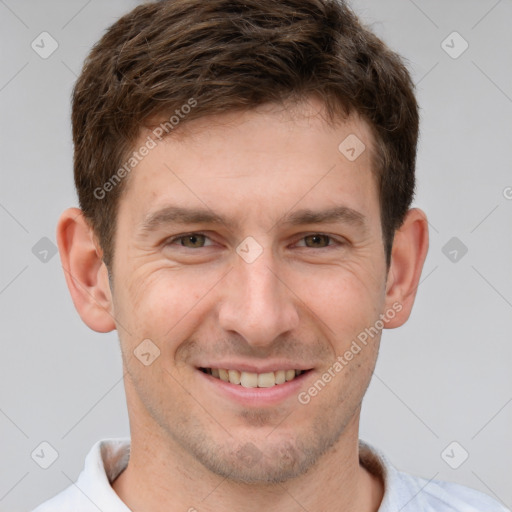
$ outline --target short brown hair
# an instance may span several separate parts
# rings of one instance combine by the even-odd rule
[[[341,120],[354,111],[368,122],[374,134],[377,152],[374,170],[379,192],[383,239],[388,267],[395,230],[400,227],[413,199],[415,184],[415,165],[419,118],[417,105],[410,76],[400,57],[362,24],[342,0],[164,0],[138,6],[113,24],[91,50],[73,90],[72,115],[74,149],[74,175],[80,206],[98,238],[106,265],[112,263],[117,207],[126,181],[111,183],[117,169],[129,158],[142,129],[151,118],[170,116],[193,99],[196,105],[180,120],[181,124],[196,118],[237,110],[251,109],[264,103],[306,99],[313,94],[321,99],[330,120]],[[108,194],[98,194],[109,182]]]

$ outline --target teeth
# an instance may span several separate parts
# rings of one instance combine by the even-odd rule
[[[285,375],[285,377],[286,381],[290,381],[294,379],[295,377],[295,371],[293,370],[286,370]]]
[[[241,374],[239,371],[235,370],[229,370],[228,373],[229,378],[229,382],[233,383],[234,384],[240,384],[241,382]]]
[[[249,388],[254,388],[258,386],[258,374],[249,372],[241,372],[240,384],[244,387]],[[232,382],[235,383],[237,382]]]
[[[205,373],[209,374],[225,382],[229,382],[233,384],[241,385],[247,388],[254,388],[258,387],[263,388],[268,388],[292,380],[303,372],[302,370],[279,370],[275,372],[257,373],[240,371],[231,369],[211,368],[204,369]]]
[[[266,373],[263,373],[258,375],[258,387],[271,387],[275,385],[275,376],[274,372],[270,372]]]
[[[286,381],[285,374],[286,376],[286,372],[283,370],[277,370],[279,371],[275,372],[275,384],[282,384]]]

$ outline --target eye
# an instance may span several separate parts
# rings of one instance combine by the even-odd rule
[[[321,233],[316,233],[312,234],[309,234],[300,239],[306,241],[306,247],[316,249],[320,249],[328,247],[334,245],[343,245],[343,242],[339,240],[335,240],[334,238],[329,235]],[[329,241],[334,241],[334,244],[329,244]]]
[[[206,245],[205,242],[211,239],[203,233],[188,233],[171,238],[164,245],[178,245],[182,247],[193,249],[197,249],[214,245],[211,243]],[[321,249],[337,245],[339,246],[344,245],[343,241],[334,239],[332,236],[321,233],[314,233],[303,236],[299,241],[305,241],[305,245],[300,245],[298,246],[314,249]]]
[[[181,241],[180,246],[188,248],[200,248],[205,247],[204,242],[209,239],[205,234],[201,233],[190,233],[183,235],[177,236],[167,241],[165,245],[174,245],[176,241]]]

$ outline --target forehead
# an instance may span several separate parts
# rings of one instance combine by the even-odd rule
[[[334,126],[325,120],[320,103],[313,101],[288,108],[279,105],[266,105],[246,112],[234,112],[187,121],[169,136],[157,142],[155,146],[137,165],[130,175],[124,195],[139,223],[151,224],[161,209],[189,206],[210,210],[211,215],[226,220],[227,215],[237,213],[231,220],[238,225],[251,213],[262,218],[267,214],[275,221],[284,212],[292,212],[295,206],[302,211],[295,216],[295,221],[309,209],[311,215],[314,205],[340,206],[338,199],[343,200],[345,219],[349,218],[351,209],[353,220],[361,209],[370,216],[378,199],[373,167],[375,146],[370,127],[360,118],[352,116]],[[152,132],[141,133],[139,143],[143,143]]]

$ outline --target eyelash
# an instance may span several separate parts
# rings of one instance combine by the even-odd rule
[[[313,232],[304,235],[298,240],[302,240],[307,237],[312,236],[319,235],[323,237],[327,237],[329,241],[333,241],[335,244],[331,244],[326,247],[314,248],[310,247],[310,248],[304,246],[303,248],[318,250],[326,249],[337,246],[343,246],[347,244],[346,242],[335,238],[329,234],[318,232]],[[192,233],[187,233],[176,236],[166,241],[165,244],[166,246],[173,245],[176,241],[184,239],[190,236],[199,235],[205,236],[207,239],[212,240],[205,233],[201,232],[190,232]],[[194,248],[190,248],[183,246],[179,246],[186,249],[190,249],[195,250],[202,249],[209,246]]]

